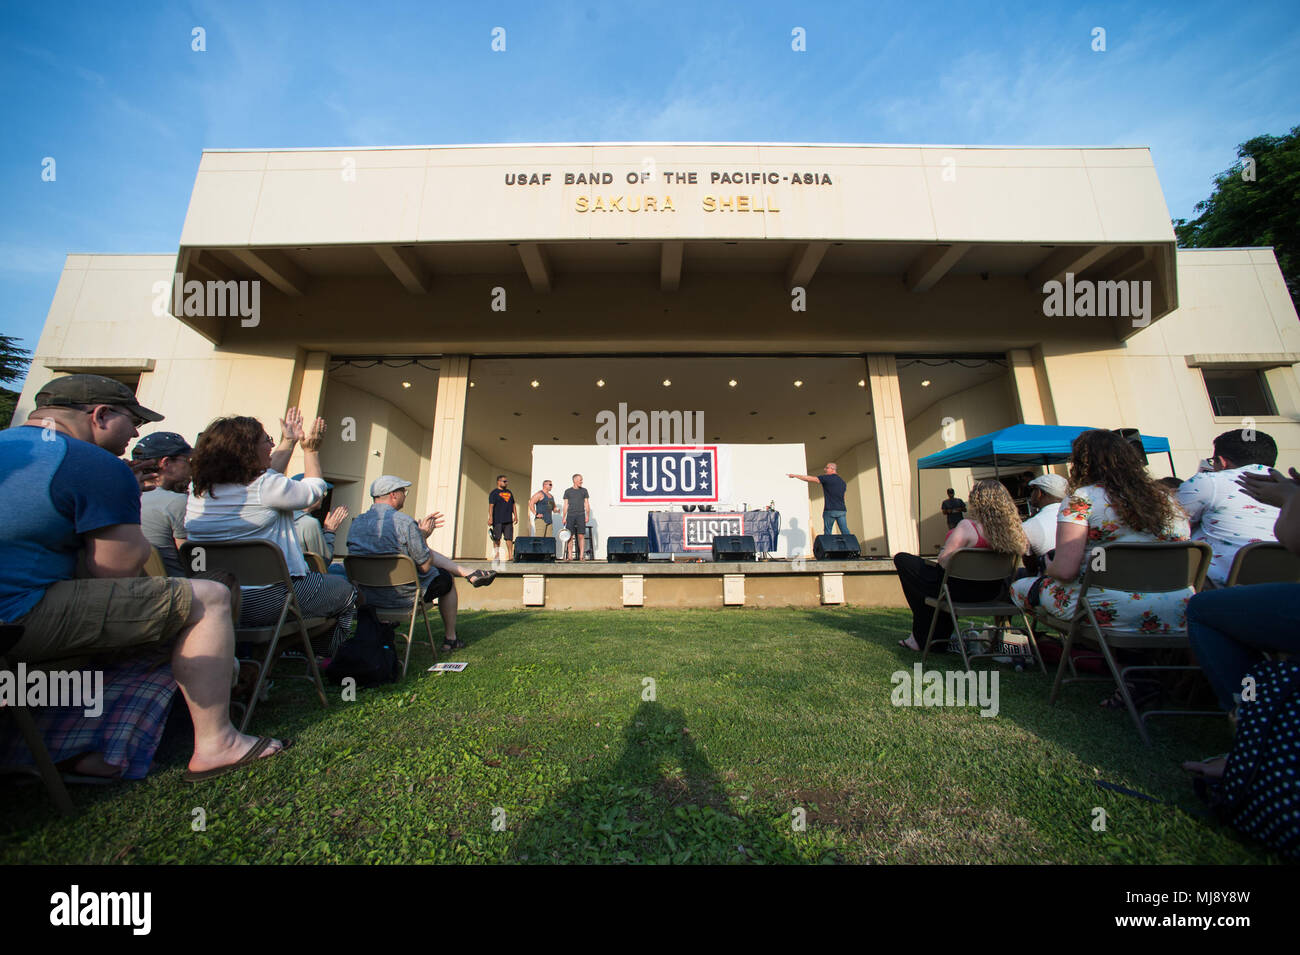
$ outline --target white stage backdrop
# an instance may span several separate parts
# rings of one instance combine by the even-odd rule
[[[526,499],[541,488],[542,480],[551,479],[558,508],[563,506],[563,492],[572,486],[572,474],[581,473],[590,496],[598,559],[605,556],[604,541],[611,536],[645,536],[647,515],[651,510],[680,510],[681,503],[712,504],[716,511],[765,508],[770,502],[781,515],[781,530],[776,557],[810,556],[814,535],[808,525],[810,484],[786,477],[787,473],[808,474],[804,444],[720,445],[691,446],[533,445],[532,480],[526,497],[521,495],[521,535],[527,518]]]

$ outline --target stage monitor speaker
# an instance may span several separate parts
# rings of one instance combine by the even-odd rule
[[[1139,430],[1135,428],[1120,428],[1118,429],[1113,429],[1114,433],[1125,439],[1135,451],[1143,464],[1148,464],[1148,459],[1141,438]]]
[[[712,561],[744,561],[751,562],[756,561],[756,542],[753,535],[727,535],[714,537],[712,543]]]
[[[555,537],[544,537],[528,536],[515,539],[514,556],[514,562],[555,562],[556,548]]]
[[[607,562],[647,562],[649,558],[649,536],[612,536],[606,540]]]
[[[814,556],[816,560],[852,560],[861,558],[860,544],[855,536],[850,534],[823,534],[816,536],[814,543]]]

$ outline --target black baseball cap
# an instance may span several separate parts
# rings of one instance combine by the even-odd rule
[[[136,443],[131,453],[132,460],[159,460],[163,458],[192,454],[193,449],[180,434],[161,431],[149,434]]]
[[[157,422],[163,420],[164,416],[138,404],[133,389],[113,379],[93,374],[75,374],[54,379],[46,384],[35,396],[36,408],[81,405],[107,405],[120,407],[146,422]]]

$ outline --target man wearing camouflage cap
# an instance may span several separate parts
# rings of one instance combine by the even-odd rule
[[[229,720],[229,708],[234,649],[230,589],[212,580],[139,577],[151,549],[140,529],[140,491],[132,470],[120,457],[141,423],[161,421],[163,416],[139,404],[129,386],[97,375],[74,375],[52,380],[36,394],[36,407],[24,425],[0,432],[0,511],[7,516],[0,529],[0,620],[23,626],[24,633],[9,654],[16,660],[35,663],[104,652],[164,648],[170,653],[172,673],[186,700],[194,728],[194,749],[186,779],[210,778],[281,751],[281,741],[240,734]],[[79,757],[74,772],[111,777],[123,771],[93,752]],[[77,578],[79,557],[88,576]]]

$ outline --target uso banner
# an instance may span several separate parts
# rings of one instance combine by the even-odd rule
[[[614,449],[614,486],[617,490],[615,503],[622,505],[645,504],[716,504],[725,500],[730,490],[729,459],[726,449],[715,446],[619,446]]]

